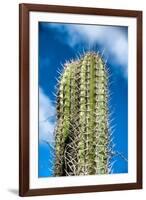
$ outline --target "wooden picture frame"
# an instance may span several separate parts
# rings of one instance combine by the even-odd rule
[[[95,192],[106,191],[121,190],[138,189],[142,189],[142,11],[124,10],[119,10],[100,8],[74,7],[67,6],[32,4],[20,4],[19,7],[19,57],[19,103],[19,107],[20,111],[19,116],[20,119],[19,124],[19,133],[20,131],[19,140],[19,195],[22,196],[47,195],[49,195],[75,193]],[[30,33],[30,12],[53,13],[59,13],[79,15],[98,16],[108,16],[110,21],[111,16],[117,17],[134,18],[136,21],[136,55],[137,59],[136,64],[136,98],[137,102],[136,107],[136,119],[137,123],[136,130],[136,138],[137,136],[136,145],[136,152],[137,156],[136,161],[136,182],[118,183],[110,184],[86,185],[74,186],[46,188],[30,188],[30,129],[30,104],[29,100],[30,94]]]

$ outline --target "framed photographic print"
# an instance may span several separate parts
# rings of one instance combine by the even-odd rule
[[[138,189],[142,189],[142,11],[120,10],[98,8],[76,7],[49,5],[27,4],[20,4],[20,107],[20,151],[19,149],[20,160],[19,164],[20,174],[19,192],[20,196],[42,195],[106,191],[117,190]]]

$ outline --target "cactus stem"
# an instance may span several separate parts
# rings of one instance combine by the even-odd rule
[[[56,160],[55,161],[55,175],[58,176],[82,175],[105,174],[109,172],[108,168],[111,151],[109,147],[111,144],[109,140],[110,138],[109,118],[109,111],[108,107],[110,95],[108,91],[109,84],[108,71],[106,67],[106,64],[103,60],[104,50],[101,54],[89,51],[85,53],[83,48],[83,55],[79,55],[79,59],[75,60],[65,61],[62,72],[59,71],[60,77],[58,81],[57,100],[57,123],[55,139]]]

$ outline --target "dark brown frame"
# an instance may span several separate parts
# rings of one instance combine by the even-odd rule
[[[19,115],[20,119],[19,124],[19,129],[20,133],[19,140],[19,195],[22,196],[45,195],[50,195],[70,193],[98,192],[99,191],[125,190],[134,189],[142,189],[142,11],[120,10],[97,8],[74,7],[64,6],[49,5],[31,4],[20,4],[19,7],[19,63],[20,67],[19,87],[19,93],[20,101],[19,105],[20,111]],[[32,189],[29,188],[29,12],[31,11],[63,13],[68,13],[94,15],[101,15],[123,17],[133,17],[137,19],[137,179],[136,183],[116,184],[104,185],[82,186],[56,188]]]

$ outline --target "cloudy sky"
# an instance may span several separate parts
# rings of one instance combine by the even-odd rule
[[[54,143],[54,130],[56,121],[55,100],[55,86],[57,83],[57,78],[59,75],[57,71],[62,69],[62,65],[67,60],[74,59],[84,52],[91,50],[93,50],[102,54],[107,63],[110,73],[110,85],[109,87],[111,95],[110,106],[110,112],[113,113],[110,117],[111,122],[110,126],[114,128],[113,137],[113,141],[115,145],[114,149],[117,153],[113,158],[113,173],[126,173],[128,169],[128,164],[123,157],[128,159],[128,152],[127,148],[128,136],[127,130],[128,122],[127,124],[128,111],[127,107],[128,97],[128,35],[128,27],[110,26],[84,25],[40,22],[39,25],[39,174],[38,172],[39,177],[46,177],[52,175],[52,169],[54,158],[52,147]]]

